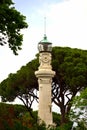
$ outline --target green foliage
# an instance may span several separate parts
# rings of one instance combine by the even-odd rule
[[[73,118],[73,121],[77,122],[79,125],[80,126],[81,124],[82,127],[86,125],[87,127],[87,88],[85,89],[82,91],[81,91],[80,95],[75,97],[73,100],[73,106],[72,104],[73,107],[70,113],[70,117],[72,121]]]
[[[68,123],[63,125],[56,128],[55,130],[71,130],[72,126],[72,122],[68,122]]]
[[[35,126],[30,130],[34,130],[32,129],[37,130],[47,130],[46,127],[46,126],[43,122],[41,125],[35,124]]]
[[[34,61],[28,63],[27,65],[22,67],[21,70],[14,74],[9,74],[8,78],[6,80],[2,81],[2,83],[0,85],[0,94],[2,97],[2,101],[13,101],[16,97],[21,98],[19,99],[23,101],[26,100],[24,99],[29,100],[31,95],[30,95],[31,93],[33,96],[33,91],[35,88],[38,89],[38,85],[37,80],[34,73],[35,67],[38,68],[38,64],[36,60],[32,60]]]
[[[67,120],[66,117],[68,116],[72,105],[72,101],[76,94],[81,90],[85,88],[86,88],[87,84],[87,52],[86,50],[74,49],[72,49],[68,47],[63,47],[65,48],[59,47],[54,47],[52,53],[53,60],[52,61],[52,66],[54,71],[55,69],[56,74],[53,80],[53,90],[52,92],[53,96],[53,100],[56,105],[60,107],[61,115],[61,120],[62,124],[64,121],[66,124]],[[66,98],[66,103],[65,101]]]
[[[75,107],[82,107],[87,106],[87,88],[85,89],[82,91],[81,91],[80,95],[75,97],[73,103],[74,105],[75,103]]]
[[[55,125],[56,123],[56,127],[60,126],[61,122],[60,121],[61,115],[57,113],[53,112],[53,121]]]
[[[0,103],[0,130],[48,130],[48,129],[47,127],[46,129],[46,125],[43,123],[39,125],[37,119],[37,111],[35,111],[33,112],[34,118],[31,117],[31,116],[25,107],[26,106],[20,105],[14,105],[10,104]],[[60,115],[56,113],[53,113],[54,121],[55,121],[54,123],[58,122],[56,121],[57,119],[57,115]],[[55,130],[53,129],[49,129],[50,130]]]
[[[30,129],[22,125],[20,121],[16,120],[14,123],[14,128],[13,126],[12,130],[30,130]]]
[[[20,32],[20,30],[28,27],[27,23],[25,21],[26,17],[21,14],[21,13],[17,11],[13,5],[14,5],[12,1],[13,0],[0,0],[0,35],[1,33],[0,38],[0,45],[3,45],[8,43],[9,47],[13,52],[16,56],[18,54],[17,51],[21,49],[22,42],[23,40],[23,36]]]
[[[76,94],[87,87],[87,52],[86,50],[74,49],[67,47],[54,47],[52,50],[52,67],[53,69],[56,73],[55,77],[53,78],[52,87],[52,101],[60,108],[61,116],[61,124],[67,123],[69,120],[69,113],[71,109],[73,101],[72,103],[72,101]],[[38,70],[39,63],[38,56],[37,54],[37,58],[31,61],[25,66],[21,67],[21,69],[14,74],[10,74],[8,77],[8,78],[1,82],[0,87],[0,94],[4,102],[5,101],[15,101],[13,100],[17,97],[23,102],[26,107],[30,109],[32,105],[33,101],[38,99],[37,95],[35,93],[36,91],[34,90],[38,90],[38,84],[37,79],[35,75],[35,71]]]
[[[21,122],[21,117],[20,119],[21,115],[22,115],[26,113],[27,111],[25,107],[21,105],[14,105],[2,103],[0,103],[0,130],[17,130],[18,127],[20,130],[29,130],[24,128],[27,128],[24,126],[23,125]]]
[[[68,84],[69,89],[73,91],[74,90],[80,86],[84,85],[83,84],[85,85],[84,88],[86,85],[87,80],[86,82],[87,63],[87,51],[82,50],[78,49],[73,49],[66,47],[68,48],[60,48],[57,47],[53,48],[53,53],[52,51],[53,56],[53,60],[52,64],[53,68],[58,74],[57,77],[58,75],[60,79],[62,76],[62,80],[63,80],[65,84]],[[80,82],[81,81],[83,82]]]
[[[78,126],[74,127],[73,130],[87,130],[87,125],[86,127],[83,121],[79,122],[78,121]]]

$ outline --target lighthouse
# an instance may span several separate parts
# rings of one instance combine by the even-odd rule
[[[52,78],[54,77],[55,73],[52,69],[51,62],[52,58],[51,55],[52,47],[52,43],[47,40],[47,37],[45,33],[43,39],[44,40],[42,40],[38,43],[39,57],[39,63],[40,65],[38,69],[35,73],[36,77],[38,78],[39,92],[39,104],[38,115],[39,123],[45,122],[43,123],[47,124],[45,125],[48,126],[53,124],[52,111],[52,102],[51,100],[52,96],[51,92],[52,86]]]

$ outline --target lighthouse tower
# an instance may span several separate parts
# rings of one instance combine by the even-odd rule
[[[52,43],[47,40],[47,37],[45,33],[44,36],[43,40],[42,40],[38,43],[39,57],[39,61],[40,65],[38,69],[39,70],[35,72],[36,77],[38,78],[39,90],[39,108],[38,113],[39,123],[45,122],[46,126],[51,125],[53,124],[52,113],[52,105],[51,100],[52,94],[51,96],[52,80],[53,76],[54,78],[55,73],[52,69],[51,62],[51,55],[52,47]]]

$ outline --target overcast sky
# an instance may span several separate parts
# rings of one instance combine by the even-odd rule
[[[25,0],[14,0],[15,5],[16,9],[26,16],[26,20],[29,25],[28,29],[23,30],[22,32],[24,35],[22,50],[23,51],[20,51],[18,56],[13,55],[12,51],[7,47],[9,46],[0,47],[0,81],[4,80],[8,75],[10,73],[16,73],[16,71],[20,69],[21,66],[25,65],[34,58],[36,53],[38,53],[37,46],[38,42],[43,39],[44,31],[44,18],[46,15],[46,23],[47,23],[46,27],[46,31],[49,42],[50,40],[53,44],[53,46],[65,46],[74,48],[87,49],[87,0]]]

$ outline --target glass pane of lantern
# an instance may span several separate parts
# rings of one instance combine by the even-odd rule
[[[51,52],[52,50],[52,45],[50,43],[48,46],[48,51]]]

